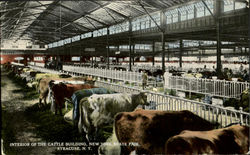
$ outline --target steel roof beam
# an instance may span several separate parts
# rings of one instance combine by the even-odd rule
[[[43,4],[40,2],[39,1],[36,1],[41,4],[41,7],[42,5],[47,9],[44,9],[45,10],[39,13],[39,16],[35,18],[29,26],[26,28],[26,30],[23,31],[22,34],[21,34],[18,39],[15,40],[17,40],[21,38],[25,33],[27,30],[36,20],[41,14],[44,13],[50,6],[54,6],[52,4],[56,4],[58,2],[58,0],[48,4],[46,4],[46,6],[43,5]],[[46,7],[47,6],[47,7]]]
[[[79,12],[68,7],[63,5],[64,4],[59,3],[60,6],[68,10],[77,14],[79,14]]]
[[[10,38],[15,30],[18,24],[21,19],[21,18],[25,12],[27,8],[25,6],[29,5],[28,4],[28,3],[27,1],[24,5],[24,7],[22,11],[19,16],[19,19],[17,19],[16,24],[14,26],[13,31],[9,34],[8,38]]]
[[[109,25],[96,19],[89,16],[84,16],[99,23],[105,26],[109,26]]]
[[[65,21],[69,23],[65,25],[60,28],[59,27],[56,31],[70,25],[74,25],[74,24],[79,26],[80,27],[84,28],[82,29],[92,30],[88,28],[79,24],[72,21],[70,21],[66,19],[52,13],[48,11],[48,13],[58,18],[60,18]],[[77,28],[78,29],[81,31],[83,31],[81,29]]]
[[[65,25],[60,28],[57,29],[60,29],[69,25],[73,23],[74,23],[81,27],[85,27],[82,25],[78,24],[73,21],[75,21],[87,15],[88,14],[90,14],[95,11],[101,8],[99,7],[98,7],[94,9],[89,12],[86,13],[85,11],[83,15],[80,15],[73,20],[71,21],[69,21],[69,23]],[[100,6],[100,4],[94,1],[87,1],[89,2],[96,3],[94,4],[99,4]],[[84,28],[87,29],[89,31],[90,31],[92,30],[86,27]],[[109,4],[109,3],[106,4],[102,6],[105,6]]]
[[[117,11],[112,9],[108,7],[104,7],[104,9],[108,9],[109,10],[115,14],[124,18],[125,19],[129,19],[129,17],[121,13],[117,12]]]
[[[24,8],[25,7],[16,7],[16,8],[9,9],[5,10],[1,10],[0,13],[3,13],[11,11],[24,9]],[[51,4],[41,4],[43,5],[35,6],[26,7],[25,8],[29,9],[32,9],[40,7],[44,7],[49,5]]]

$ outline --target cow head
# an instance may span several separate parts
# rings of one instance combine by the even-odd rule
[[[140,93],[135,95],[135,98],[134,98],[137,103],[139,103],[139,105],[142,105],[149,106],[149,102],[147,100],[147,96],[145,91],[144,91],[140,92]]]
[[[96,81],[95,78],[91,77],[93,76],[89,76],[85,78],[87,79],[83,80],[87,83],[85,84],[89,84],[94,85],[95,81]]]
[[[61,93],[65,92],[62,90],[66,89],[67,86],[62,82],[57,83],[59,82],[57,81],[51,80],[49,83],[49,92],[50,94],[51,92],[52,96],[55,91],[58,92],[63,92]]]

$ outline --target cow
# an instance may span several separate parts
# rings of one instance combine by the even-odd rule
[[[79,119],[79,104],[81,99],[85,97],[88,97],[94,94],[111,94],[115,93],[107,89],[103,88],[93,88],[91,89],[84,89],[76,91],[71,97],[71,100],[68,100],[68,103],[72,103],[73,105],[73,120],[74,124],[77,124]]]
[[[127,111],[132,111],[139,105],[149,105],[147,101],[147,97],[144,92],[140,92],[142,93],[129,94],[125,93],[109,94],[99,95],[95,94],[87,98],[83,98],[80,102],[79,109],[79,114],[80,114],[78,126],[80,134],[81,132],[82,134],[82,128],[86,134],[86,137],[89,141],[94,140],[99,137],[95,136],[99,129],[103,127],[105,125],[112,125],[113,121],[114,121],[114,117],[118,112]]]
[[[58,107],[59,105],[59,111],[61,116],[62,114],[62,107],[64,102],[64,98],[70,98],[73,94],[75,91],[83,89],[88,89],[95,88],[95,86],[88,84],[66,84],[61,82],[58,84],[53,84],[53,81],[50,81],[49,86],[52,92],[53,96],[55,100],[55,114],[57,114]]]
[[[72,120],[73,116],[73,109],[72,109],[64,115],[64,120],[70,124],[73,125],[73,118]]]
[[[122,143],[132,143],[130,142],[138,143],[138,146],[131,146],[129,145],[122,147],[122,152],[125,152],[126,155],[135,150],[136,150],[136,153],[143,154],[164,154],[164,147],[166,140],[173,136],[178,134],[184,130],[199,130],[201,131],[214,129],[216,126],[213,124],[196,115],[191,112],[186,110],[182,111],[168,111],[148,110],[138,109],[132,112],[124,112],[118,113],[115,117],[115,129],[118,141]]]
[[[168,154],[224,154],[246,154],[249,150],[249,127],[245,126],[242,126],[238,124],[239,125],[232,125],[232,126],[220,129],[216,129],[208,131],[192,131],[186,130],[182,131],[179,135],[174,136],[168,139],[165,145],[165,153]]]
[[[44,100],[44,104],[46,104],[46,98],[48,97],[49,91],[49,83],[51,83],[51,84],[56,81],[84,81],[89,84],[94,84],[94,81],[92,79],[88,79],[85,77],[77,77],[67,78],[51,77],[45,77],[43,78],[39,81],[37,89],[40,95],[39,96],[39,105],[42,105],[42,100]]]
[[[113,124],[113,128],[112,135],[105,141],[107,142],[102,143],[98,148],[98,154],[111,155],[120,155],[121,153],[120,143],[119,142],[116,136],[115,129],[114,125]]]

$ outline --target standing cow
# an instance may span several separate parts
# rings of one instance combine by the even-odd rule
[[[142,92],[143,93],[129,94],[125,93],[113,94],[97,95],[95,94],[87,98],[83,98],[80,102],[80,110],[79,108],[80,115],[78,127],[80,132],[82,132],[82,128],[86,134],[86,136],[88,140],[92,140],[93,137],[94,139],[94,134],[98,132],[98,129],[105,125],[109,125],[113,123],[114,119],[114,117],[118,112],[127,111],[132,111],[139,105],[149,105],[147,102],[147,96]]]
[[[49,94],[50,96],[49,91],[49,83],[51,83],[51,84],[55,82],[56,81],[84,81],[89,84],[94,84],[94,81],[92,79],[84,77],[77,77],[67,78],[51,77],[44,77],[46,78],[42,78],[39,82],[38,87],[38,92],[40,93],[39,98],[39,105],[43,104],[42,103],[42,100],[44,100],[44,104],[46,104],[46,98],[47,98]]]
[[[129,144],[129,143],[133,142],[138,144],[138,146],[132,146],[128,145],[123,148],[123,152],[128,154],[133,151],[136,150],[137,153],[152,154],[164,154],[164,146],[167,139],[173,136],[178,134],[184,130],[201,130],[201,131],[214,129],[215,125],[205,120],[189,111],[166,111],[146,110],[138,109],[132,112],[122,112],[116,115],[115,120],[115,129],[117,137],[120,143],[125,143]]]
[[[168,154],[185,154],[189,155],[196,154],[246,154],[249,150],[249,127],[245,126],[238,125],[234,125],[226,128],[212,130],[208,131],[189,131],[187,130],[183,131],[178,135],[169,138],[165,145],[165,153]]]
[[[64,102],[64,98],[70,98],[75,91],[83,89],[89,89],[94,88],[94,86],[89,84],[64,84],[66,83],[53,84],[51,81],[49,85],[52,92],[53,96],[55,100],[55,114],[57,114],[58,107],[59,105],[59,111],[61,116],[62,114],[62,107]]]
[[[115,93],[107,89],[103,88],[93,88],[91,89],[84,89],[76,91],[71,97],[71,100],[68,100],[69,103],[73,103],[73,120],[74,124],[78,123],[79,117],[79,104],[81,99],[85,97],[88,97],[94,94],[111,94]]]

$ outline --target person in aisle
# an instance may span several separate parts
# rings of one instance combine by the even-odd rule
[[[243,71],[243,80],[245,81],[249,81],[249,75],[246,69]]]
[[[241,73],[243,70],[243,65],[241,63],[239,70]]]
[[[146,88],[147,84],[148,76],[146,72],[144,71],[146,70],[143,70],[142,79],[142,86],[143,90]]]

